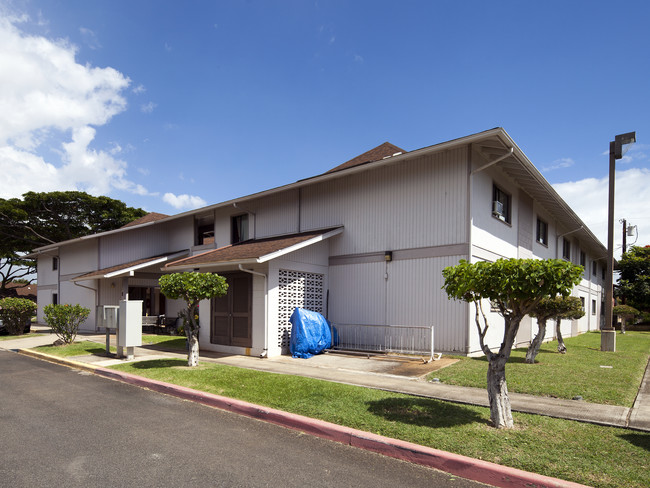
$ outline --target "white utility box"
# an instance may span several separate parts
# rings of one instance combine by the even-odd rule
[[[117,334],[117,352],[118,356],[123,356],[123,348],[127,348],[127,357],[131,359],[134,355],[133,348],[142,345],[142,300],[120,300]]]

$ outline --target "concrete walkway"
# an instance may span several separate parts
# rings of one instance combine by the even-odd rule
[[[428,382],[416,367],[405,371],[404,361],[395,359],[358,357],[338,354],[322,354],[309,359],[295,359],[287,356],[265,359],[254,357],[220,354],[201,351],[201,361],[211,362],[273,373],[295,375],[419,396],[472,405],[489,407],[486,389],[464,387]],[[508,393],[513,411],[528,413],[650,432],[650,365],[649,361],[639,392],[632,408],[514,393]],[[50,333],[38,336],[4,341],[0,341],[0,349],[21,350],[54,343],[56,337]],[[153,346],[135,348],[135,361],[169,358],[187,358],[184,352],[163,351]],[[99,355],[87,355],[67,358],[72,361],[98,367],[108,367],[130,361]],[[105,347],[105,335],[79,335],[83,339],[97,342]],[[397,370],[402,374],[393,374]]]

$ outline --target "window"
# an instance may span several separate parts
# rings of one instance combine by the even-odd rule
[[[536,241],[544,246],[548,246],[548,224],[540,219],[538,217],[537,222]]]
[[[565,259],[570,261],[571,257],[571,242],[565,238],[563,238],[563,246],[562,257]]]
[[[201,245],[212,244],[215,242],[214,233],[214,218],[211,216],[207,217],[203,217],[195,219],[195,245]]]
[[[505,192],[495,185],[493,185],[493,191],[492,214],[494,217],[505,222],[510,223],[511,221],[511,196]]]
[[[59,260],[59,258],[55,256],[55,257],[52,258],[52,270],[54,271],[58,270]]]
[[[605,313],[605,302],[603,301],[601,301],[601,304],[600,315],[604,317]]]
[[[245,241],[249,239],[248,226],[248,214],[244,214],[240,215],[231,217],[231,243],[235,244],[239,242]]]
[[[604,281],[605,278],[606,272],[606,266],[602,266],[601,269],[601,277]]]
[[[584,297],[580,297],[581,307],[583,311],[585,308],[585,299]]]
[[[596,300],[594,299],[592,299],[592,308],[591,313],[592,315],[596,315]]]
[[[594,261],[592,261],[592,275],[595,276],[597,275],[597,263],[594,259]]]
[[[584,267],[586,267],[586,256],[585,252],[581,251],[580,252],[580,262],[579,264]]]
[[[53,293],[52,296],[52,303],[53,305],[57,305],[58,303],[58,295],[57,293]]]

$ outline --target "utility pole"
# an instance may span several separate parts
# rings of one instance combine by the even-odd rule
[[[622,247],[623,255],[626,251],[626,244],[627,228],[627,224],[626,219],[622,219],[623,232],[622,241]]]

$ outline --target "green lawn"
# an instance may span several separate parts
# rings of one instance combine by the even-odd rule
[[[65,346],[41,346],[34,349],[37,351],[61,357],[67,357],[85,355],[105,355],[105,344],[91,341],[81,341]],[[158,346],[162,349],[186,351],[185,337],[157,335],[142,335],[142,346]],[[116,348],[111,346],[110,351],[115,354]]]
[[[41,346],[34,348],[34,350],[43,353],[61,357],[66,357],[86,355],[105,355],[105,346],[106,345],[91,341],[82,341],[63,346]],[[117,351],[114,347],[110,347],[111,352]]]
[[[185,360],[169,360],[149,361],[119,365],[115,369],[300,414],[375,433],[547,475],[600,487],[650,487],[650,434],[519,413],[514,414],[516,428],[508,431],[499,431],[489,426],[489,409],[462,405],[301,377],[260,372],[210,363],[201,363],[197,368],[187,368]]]
[[[186,340],[185,336],[152,335],[142,334],[142,345],[145,346],[152,345],[159,346],[164,349],[177,350],[183,351],[187,350],[186,344]]]
[[[650,332],[642,331],[630,331],[624,335],[617,334],[616,352],[600,352],[600,333],[593,332],[564,340],[568,350],[566,354],[557,354],[557,341],[543,344],[534,365],[524,363],[526,348],[513,350],[506,367],[508,391],[522,393],[571,399],[579,394],[585,401],[631,407],[635,398],[645,370],[650,352]],[[485,357],[477,358],[458,357],[461,361],[429,375],[447,384],[486,388],[487,363]]]

